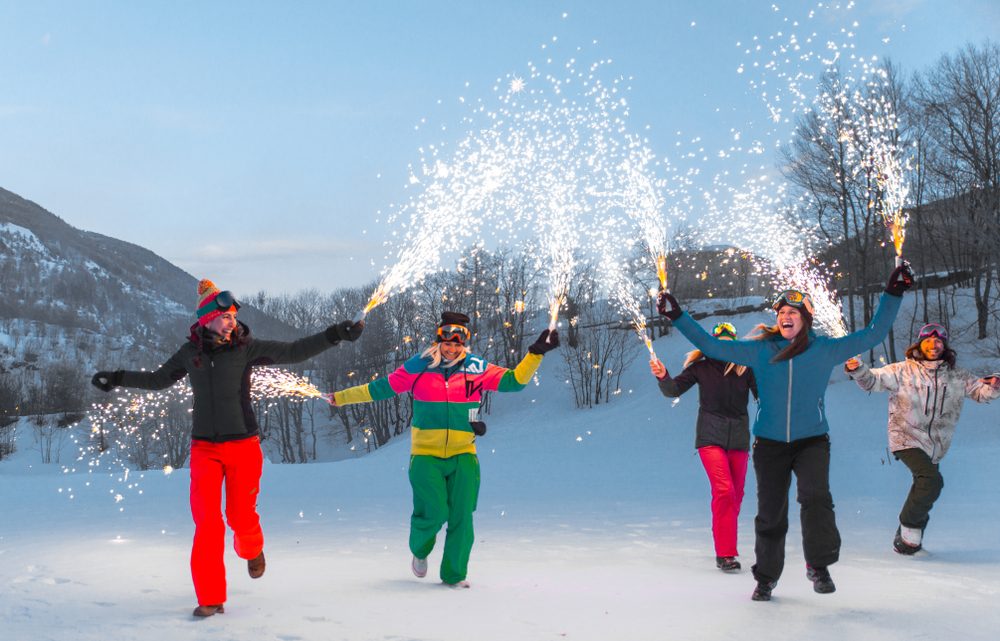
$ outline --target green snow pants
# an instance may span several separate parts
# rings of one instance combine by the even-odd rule
[[[418,558],[427,558],[434,546],[437,533],[445,522],[448,526],[439,576],[444,583],[453,584],[465,579],[472,546],[474,541],[473,514],[476,508],[480,483],[480,467],[476,454],[461,454],[448,458],[420,455],[411,456],[409,478],[413,492],[413,509],[409,541],[410,551]]]

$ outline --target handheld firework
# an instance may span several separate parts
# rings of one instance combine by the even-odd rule
[[[389,295],[384,285],[380,284],[373,293],[365,307],[356,314],[352,320],[356,323],[364,321],[368,313],[378,306],[384,303],[388,299]]]

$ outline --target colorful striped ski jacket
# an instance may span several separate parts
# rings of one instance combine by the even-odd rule
[[[447,458],[461,454],[476,452],[475,439],[470,420],[477,420],[482,391],[516,392],[524,389],[542,362],[542,355],[528,353],[513,371],[487,362],[482,357],[469,353],[459,363],[447,368],[442,365],[431,368],[429,358],[416,354],[387,377],[378,379],[370,383],[335,392],[334,397],[338,406],[382,400],[406,392],[411,392],[414,398],[411,431],[411,454]]]

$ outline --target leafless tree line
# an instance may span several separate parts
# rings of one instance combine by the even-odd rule
[[[898,127],[893,133],[895,146],[912,157],[913,165],[909,175],[908,222],[904,254],[917,271],[922,320],[949,323],[948,292],[939,290],[936,285],[970,288],[977,315],[975,333],[979,339],[990,338],[991,323],[994,340],[997,336],[1000,241],[1000,46],[990,41],[942,56],[933,66],[907,77],[890,60],[883,61],[885,84],[865,91],[878,91],[898,117]],[[836,285],[847,295],[849,330],[871,321],[880,282],[892,267],[891,240],[880,216],[881,188],[876,168],[857,164],[849,145],[861,146],[861,155],[874,152],[865,148],[866,136],[858,130],[858,119],[850,119],[841,109],[816,110],[798,120],[798,134],[784,152],[782,169],[786,177],[803,192],[808,210],[834,247],[825,258],[840,265]],[[835,70],[823,78],[818,92],[832,102],[850,100],[848,82]]]

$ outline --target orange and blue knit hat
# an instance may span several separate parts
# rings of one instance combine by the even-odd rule
[[[228,312],[237,312],[240,306],[229,290],[221,291],[210,279],[202,279],[198,285],[198,302],[196,312],[199,325],[205,326],[222,314]]]

